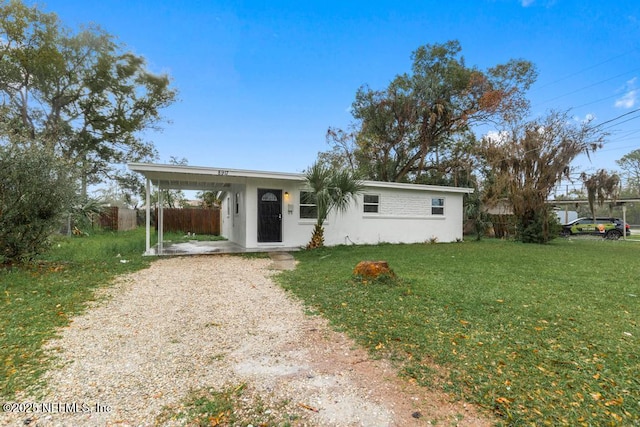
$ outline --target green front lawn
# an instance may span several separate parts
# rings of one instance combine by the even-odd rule
[[[72,316],[81,312],[93,297],[95,288],[106,285],[117,275],[144,268],[151,260],[142,257],[145,247],[145,230],[141,228],[135,231],[118,233],[100,232],[87,237],[56,237],[52,249],[38,260],[27,265],[16,267],[0,267],[0,397],[11,400],[17,392],[37,384],[43,372],[51,366],[49,358],[42,348],[43,343],[55,336],[58,329],[68,324]]]
[[[304,300],[311,310],[329,318],[336,328],[347,332],[376,355],[394,359],[403,375],[426,386],[439,386],[459,397],[478,404],[504,425],[627,425],[640,422],[640,249],[637,242],[559,239],[548,245],[529,245],[497,240],[444,244],[394,245],[338,247],[295,254],[300,263],[296,270],[278,275],[282,285]],[[395,283],[360,283],[351,278],[353,267],[361,260],[387,260],[400,279]],[[433,362],[448,369],[445,378],[438,378]]]
[[[638,242],[610,241],[598,239],[559,239],[544,247],[493,240],[449,244],[342,247],[296,253],[300,263],[297,269],[277,276],[284,286],[306,301],[310,310],[328,317],[337,329],[347,331],[376,355],[394,360],[403,375],[421,384],[444,389],[483,407],[504,424],[630,425],[640,422],[640,267]],[[0,268],[0,396],[9,401],[17,392],[35,384],[50,365],[41,345],[92,299],[94,290],[121,274],[145,267],[152,259],[140,256],[144,250],[144,229],[123,233],[101,233],[88,237],[59,237],[50,253],[26,267]],[[351,278],[352,270],[359,260],[387,260],[400,278],[396,283],[358,283]],[[448,368],[445,377],[441,379],[433,363]]]

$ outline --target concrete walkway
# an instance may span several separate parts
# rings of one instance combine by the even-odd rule
[[[271,268],[277,270],[294,270],[296,266],[296,262],[294,258],[290,253],[286,252],[270,252],[269,256],[273,262],[272,263]]]

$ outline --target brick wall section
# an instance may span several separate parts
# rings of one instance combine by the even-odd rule
[[[367,193],[364,194],[380,194],[380,200],[379,214],[393,216],[407,216],[411,217],[420,216],[426,216],[430,214],[431,202],[431,195],[424,193],[417,194],[413,193],[402,193],[395,191],[391,192]]]

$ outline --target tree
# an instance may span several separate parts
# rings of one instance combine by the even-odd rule
[[[222,201],[226,194],[226,192],[220,191],[202,191],[197,193],[197,198],[201,200],[201,205],[203,208],[212,209],[221,206]]]
[[[315,203],[317,210],[317,220],[313,230],[312,237],[307,247],[310,249],[324,246],[324,223],[329,213],[335,210],[343,212],[348,208],[351,202],[357,194],[361,192],[363,188],[362,184],[349,170],[331,168],[320,162],[315,162],[306,173],[306,183],[310,190],[312,200],[305,200],[304,203]]]
[[[581,173],[580,177],[586,187],[590,211],[595,222],[596,217],[595,208],[597,202],[598,206],[602,207],[606,199],[611,199],[614,201],[618,198],[620,180],[618,175],[614,173],[610,173],[604,169],[600,169],[594,175],[587,175],[585,172]]]
[[[162,189],[159,191],[153,191],[150,198],[152,205],[159,206],[160,196],[160,192],[162,197],[163,207],[174,208],[180,207],[183,208],[188,207],[188,203],[185,195],[182,190],[172,189]],[[170,156],[169,164],[174,165],[180,165],[184,166],[188,165],[188,160],[185,158],[179,158],[175,156]]]
[[[627,178],[627,186],[630,190],[634,191],[636,195],[640,195],[640,149],[637,149],[625,155],[620,159],[616,161],[616,162],[626,174]]]
[[[143,141],[139,135],[141,131],[155,127],[161,121],[160,110],[173,102],[176,94],[167,75],[154,75],[146,69],[144,59],[124,50],[111,35],[95,27],[89,27],[74,34],[60,23],[55,14],[42,12],[36,7],[28,7],[17,0],[12,0],[0,6],[0,94],[2,101],[0,120],[0,139],[13,144],[37,143],[70,166],[79,167],[81,172],[82,192],[86,197],[86,186],[108,176],[112,171],[111,164],[149,159],[156,155],[152,143]]]
[[[454,146],[462,141],[472,141],[471,126],[493,120],[504,119],[517,116],[528,108],[528,102],[524,97],[525,92],[536,79],[536,71],[530,62],[522,60],[513,60],[484,71],[466,65],[458,41],[450,41],[443,44],[426,45],[418,48],[412,55],[413,65],[411,74],[397,75],[385,90],[372,90],[366,85],[358,89],[351,113],[356,121],[354,125],[355,145],[352,150],[348,144],[343,144],[343,137],[350,134],[329,129],[331,136],[336,136],[334,151],[350,153],[349,159],[355,159],[359,171],[366,177],[373,180],[404,182],[428,182],[430,174],[438,179],[447,173],[458,171],[459,167],[448,165],[442,153],[452,153],[448,158],[455,162],[461,160],[453,154]]]
[[[492,188],[486,192],[496,199],[503,196],[510,202],[517,224],[517,238],[524,242],[546,243],[556,236],[550,229],[550,211],[546,202],[557,182],[564,177],[568,178],[571,172],[570,163],[581,153],[588,153],[600,147],[605,135],[587,122],[579,123],[571,122],[567,113],[551,112],[545,117],[522,123],[512,123],[510,128],[498,133],[492,137],[484,137],[478,154],[486,163],[490,171]]]
[[[16,147],[0,145],[0,263],[17,262],[28,260],[47,249],[51,233],[58,228],[63,214],[69,212],[72,208],[76,189],[74,179],[64,164],[51,157],[47,151],[40,147]]]
[[[326,165],[331,168],[340,169],[345,169],[355,173],[358,168],[358,160],[355,158],[357,131],[353,130],[349,132],[335,128],[329,128],[326,134],[326,141],[331,146],[331,150],[318,153],[318,161]]]

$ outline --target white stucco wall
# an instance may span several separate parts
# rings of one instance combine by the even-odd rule
[[[222,201],[221,210],[221,235],[229,240],[242,246],[246,246],[246,229],[245,225],[246,219],[246,189],[244,185],[231,185]],[[239,199],[238,211],[236,214],[236,194]]]
[[[140,173],[163,188],[201,190],[213,188],[224,188],[227,192],[223,200],[221,215],[221,232],[224,237],[246,248],[263,249],[273,247],[302,247],[309,242],[316,219],[300,218],[300,192],[305,186],[304,174],[215,168],[195,166],[130,163],[128,168]],[[446,242],[462,239],[463,195],[469,190],[460,188],[376,182],[367,181],[365,190],[345,213],[334,212],[325,223],[325,241],[327,245],[347,244],[406,243],[424,242],[431,239]],[[282,191],[282,238],[280,242],[258,243],[258,192],[260,188]],[[374,195],[378,197],[377,211],[364,213],[364,195]],[[432,198],[443,198],[444,204],[442,214],[434,214],[431,205]],[[236,194],[239,200],[238,209],[236,213]]]
[[[308,240],[304,236],[304,230],[300,230],[297,224],[299,205],[297,191],[299,185],[297,182],[273,180],[269,181],[248,181],[246,186],[245,199],[245,211],[246,215],[244,218],[246,231],[245,242],[244,246],[248,248],[281,247],[296,247],[305,245]],[[259,189],[273,189],[282,191],[282,242],[258,242],[258,203],[257,198]],[[288,213],[288,205],[292,204],[292,212]]]
[[[433,238],[440,242],[450,242],[462,238],[462,193],[439,193],[423,191],[399,190],[368,188],[358,197],[356,202],[347,213],[333,213],[325,226],[325,241],[326,245],[347,244],[375,244],[384,242],[393,243],[414,243],[423,242]],[[363,213],[363,194],[378,194],[379,206],[378,213]],[[444,215],[432,215],[431,202],[432,198],[444,199]]]
[[[325,223],[325,241],[327,245],[349,244],[408,243],[423,242],[434,238],[441,242],[450,242],[462,238],[463,211],[462,207],[463,193],[387,188],[369,187],[355,199],[347,212],[333,212]],[[240,214],[235,214],[234,192],[229,192],[229,215],[227,211],[227,206],[223,205],[223,235],[233,241],[247,248],[282,247],[304,247],[310,239],[315,222],[314,219],[300,218],[300,191],[305,188],[299,183],[289,181],[249,182],[239,190],[235,187],[232,191],[241,191]],[[282,242],[261,243],[257,241],[257,194],[259,188],[277,189],[282,191]],[[377,195],[379,202],[378,213],[363,213],[363,198],[365,194]],[[433,198],[444,199],[444,215],[432,215],[431,202]]]

